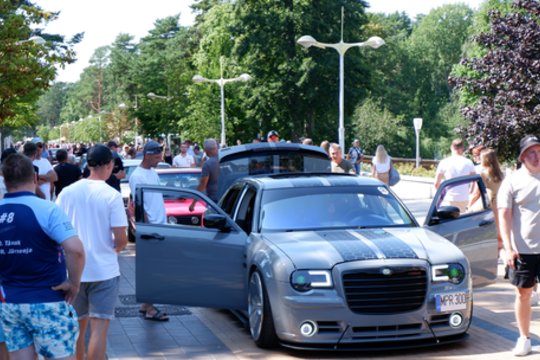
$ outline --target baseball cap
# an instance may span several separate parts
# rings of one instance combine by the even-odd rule
[[[110,140],[107,144],[107,145],[109,148],[114,147],[118,148],[118,144],[113,140]]]
[[[94,167],[104,165],[109,163],[113,158],[111,150],[106,146],[101,144],[97,144],[89,149],[87,155],[87,162],[89,167]]]
[[[279,137],[279,133],[278,132],[274,130],[270,130],[267,135],[267,138],[269,138],[273,136],[275,136]]]
[[[149,154],[151,155],[161,153],[163,150],[162,146],[157,142],[152,140],[146,143],[143,149],[143,154]]]
[[[540,145],[540,141],[538,137],[535,135],[527,135],[521,139],[520,144],[520,151],[518,159],[521,159],[522,156],[525,151],[529,148],[536,145]]]

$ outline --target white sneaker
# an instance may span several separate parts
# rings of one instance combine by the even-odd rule
[[[529,354],[532,350],[531,342],[529,338],[525,337],[519,337],[517,341],[516,345],[512,352],[514,356],[524,356]]]
[[[531,306],[538,306],[539,304],[539,296],[538,292],[537,292],[533,290],[532,294],[531,295],[530,302]]]

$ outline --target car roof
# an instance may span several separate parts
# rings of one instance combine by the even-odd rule
[[[382,182],[377,179],[361,176],[345,174],[329,173],[288,173],[284,174],[276,174],[252,176],[244,178],[239,181],[247,181],[255,183],[261,188],[266,190],[308,187],[312,188],[319,187],[337,187],[360,186],[385,186]]]
[[[142,159],[123,159],[122,161],[124,166],[135,166],[139,165],[142,161]]]
[[[264,153],[269,151],[276,152],[284,151],[291,152],[289,151],[307,152],[324,157],[328,158],[328,154],[319,146],[305,145],[297,143],[277,142],[261,142],[263,143],[237,145],[220,149],[219,154],[220,163],[226,161],[239,157],[244,157],[250,153],[256,154],[260,152]]]
[[[155,169],[158,174],[170,174],[181,173],[196,174],[201,173],[202,169],[201,168],[193,167],[188,167],[184,168],[180,167],[172,167],[168,168],[157,168]]]
[[[123,159],[122,162],[124,167],[137,166],[142,162],[142,159]],[[157,168],[169,168],[170,166],[171,165],[165,162],[160,162]]]

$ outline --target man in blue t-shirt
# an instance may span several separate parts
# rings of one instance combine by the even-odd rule
[[[20,154],[11,154],[2,165],[2,171],[6,187],[8,191],[0,202],[0,274],[2,301],[0,308],[0,318],[8,350],[13,358],[34,358],[36,352],[46,358],[61,358],[74,359],[76,342],[79,332],[77,316],[71,304],[79,291],[81,274],[84,264],[84,248],[71,223],[63,211],[54,203],[40,199],[35,194],[37,177],[30,159]]]

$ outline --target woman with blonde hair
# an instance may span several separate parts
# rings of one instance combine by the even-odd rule
[[[378,179],[388,185],[389,183],[389,175],[391,167],[391,158],[388,154],[383,145],[378,145],[376,151],[375,155],[372,160],[372,176]]]
[[[501,168],[495,151],[489,148],[485,148],[480,153],[480,166],[478,171],[486,187],[489,202],[490,206],[493,211],[497,228],[498,248],[500,251],[502,248],[502,241],[499,230],[499,223],[497,207],[497,195],[502,182],[504,178],[504,174]],[[478,189],[475,189],[470,202],[469,211],[474,211],[476,203],[481,201],[480,198],[480,193]]]

